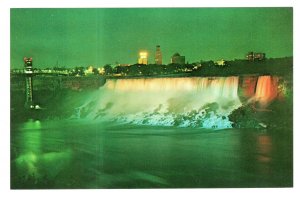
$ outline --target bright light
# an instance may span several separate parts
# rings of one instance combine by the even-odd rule
[[[139,53],[139,57],[138,62],[140,64],[146,64],[147,66],[148,62],[147,57],[148,57],[148,53],[144,51],[143,51]]]
[[[141,58],[147,58],[148,54],[147,52],[141,52],[139,53],[140,57]]]
[[[104,68],[98,68],[98,72],[101,74],[104,74],[105,72]]]

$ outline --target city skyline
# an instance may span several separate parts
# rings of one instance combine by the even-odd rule
[[[117,62],[123,64],[136,64],[140,50],[147,51],[149,64],[155,62],[155,46],[160,44],[163,55],[163,64],[169,64],[173,54],[177,52],[185,56],[187,62],[196,62],[202,60],[233,59],[243,59],[249,51],[265,52],[267,57],[284,57],[293,55],[292,14],[292,8],[143,8],[135,9],[131,8],[89,9],[11,9],[11,68],[21,68],[23,64],[23,57],[33,57],[34,65],[38,67],[52,66],[57,64],[61,66],[70,67],[79,65],[86,66],[92,65],[101,66]]]

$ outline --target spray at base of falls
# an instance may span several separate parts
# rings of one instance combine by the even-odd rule
[[[88,119],[92,121],[112,121],[120,123],[124,123],[140,125],[166,126],[211,128],[216,129],[231,128],[233,123],[229,121],[228,117],[232,111],[242,106],[238,93],[239,83],[239,77],[190,77],[188,78],[158,78],[136,79],[113,79],[107,80],[106,84],[86,100],[84,104],[77,109],[77,118],[81,118]],[[247,103],[252,102],[257,102],[261,107],[265,107],[271,102],[278,97],[278,77],[264,76],[257,77],[257,80],[254,95],[248,99]]]
[[[224,77],[204,78],[194,77],[192,78],[161,78],[139,79],[125,79],[107,80],[106,84],[96,92],[81,106],[77,110],[77,117],[93,120],[106,121],[114,121],[124,123],[142,125],[169,126],[186,127],[216,128],[215,129],[231,128],[232,123],[228,119],[228,115],[235,109],[242,105],[237,94],[239,77]]]

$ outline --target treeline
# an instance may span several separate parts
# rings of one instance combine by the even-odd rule
[[[268,75],[291,75],[293,66],[293,61],[292,57],[287,57],[285,58],[277,58],[267,59],[260,61],[237,60],[229,61],[225,62],[225,66],[220,66],[216,65],[212,66],[212,62],[205,62],[202,67],[191,74],[199,76],[208,76],[212,75],[217,76],[226,76],[251,74]]]
[[[181,73],[190,72],[194,69],[195,65],[191,64],[181,65],[177,64],[161,65],[151,64],[147,65],[139,64],[133,64],[135,65],[125,66],[117,66],[113,68],[109,66],[104,66],[104,68],[105,74],[110,75],[112,74],[122,76],[140,76],[138,75],[147,76],[164,75]]]
[[[223,65],[219,65],[212,61],[203,61],[195,63],[182,65],[177,64],[161,65],[146,65],[136,64],[128,66],[117,66],[113,68],[109,65],[104,66],[105,75],[112,76],[155,76],[162,75],[181,74],[185,74],[188,76],[222,76],[245,75],[251,74],[268,75],[289,75],[292,73],[293,63],[293,57],[286,57],[284,58],[272,58],[259,61],[237,60],[229,61],[225,61]]]

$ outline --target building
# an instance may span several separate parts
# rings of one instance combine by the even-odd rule
[[[119,64],[116,66],[120,66],[125,67],[132,65],[130,64]]]
[[[180,56],[180,54],[179,53],[175,53],[172,57],[171,59],[171,63],[173,64],[177,64],[184,65],[185,63],[185,56]]]
[[[156,46],[155,59],[155,64],[158,65],[162,65],[162,54],[160,49],[160,45],[158,45]]]
[[[246,54],[246,59],[250,61],[260,60],[264,60],[266,58],[265,53],[258,53],[252,52],[248,52],[247,56]]]
[[[139,55],[138,64],[143,64],[147,65],[148,63],[148,53],[146,52],[140,52]]]
[[[225,60],[222,59],[214,62],[216,64],[214,65],[221,66],[225,66],[226,64]]]
[[[94,74],[93,72],[93,68],[94,67],[90,66],[85,70],[84,71],[85,75],[89,75]]]

